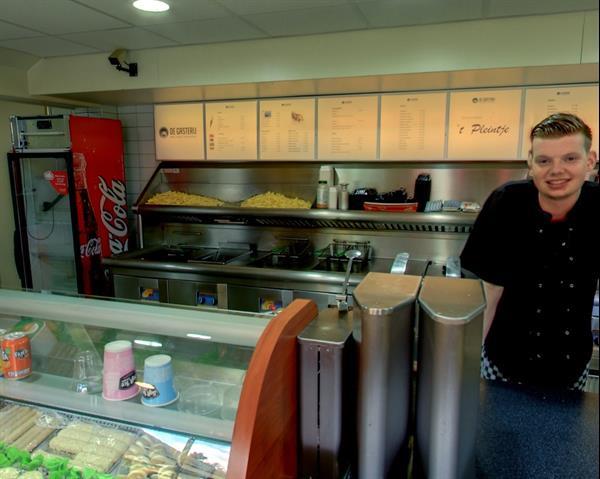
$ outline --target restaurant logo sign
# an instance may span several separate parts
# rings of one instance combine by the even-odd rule
[[[167,104],[154,106],[154,128],[156,153],[157,160],[195,160],[204,159],[204,105],[200,103],[187,103],[183,104]]]
[[[162,126],[159,130],[159,135],[161,138],[165,138],[169,137],[174,138],[186,138],[193,137],[197,135],[197,127],[191,126],[169,127]]]

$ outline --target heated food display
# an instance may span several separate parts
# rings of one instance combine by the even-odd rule
[[[154,205],[166,205],[189,206],[222,206],[224,202],[216,198],[200,195],[192,194],[176,191],[168,191],[166,192],[158,193],[152,196],[147,202],[147,204]]]
[[[272,208],[295,209],[307,209],[311,208],[311,202],[297,198],[291,198],[279,193],[271,192],[270,191],[265,193],[253,196],[241,202],[241,207],[246,208]]]

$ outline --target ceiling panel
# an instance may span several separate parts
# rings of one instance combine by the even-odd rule
[[[357,30],[367,28],[367,23],[356,7],[349,5],[344,6],[319,8],[307,10],[299,10],[284,12],[276,12],[244,16],[247,20],[269,34],[275,36],[295,35],[314,34],[335,31]]]
[[[202,21],[186,22],[182,23],[147,26],[147,28],[161,35],[183,44],[195,44],[232,41],[265,37],[267,35],[236,17],[228,17]]]
[[[22,38],[33,37],[43,35],[40,33],[32,30],[17,26],[4,22],[0,21],[0,40],[9,39]]]
[[[72,55],[92,53],[98,53],[97,49],[91,48],[86,46],[80,45],[55,37],[45,37],[41,38],[32,38],[22,39],[4,40],[0,41],[0,47],[8,48],[21,51],[41,57],[63,56]]]
[[[562,13],[585,10],[597,10],[599,6],[598,0],[496,0],[488,0],[487,12],[487,16],[495,17],[521,15],[544,14]]]
[[[129,50],[164,47],[177,45],[178,43],[161,36],[155,33],[136,27],[131,28],[77,33],[60,36],[61,38],[95,48],[104,51],[111,51],[117,48],[124,48]]]
[[[410,0],[400,1],[396,0],[370,1],[359,0],[355,3],[365,16],[371,27],[385,27],[439,23],[444,22],[476,19],[482,17],[482,0]]]
[[[169,0],[171,8],[166,12],[155,13],[143,12],[133,7],[132,1],[124,0],[78,0],[79,2],[138,26],[166,23],[173,23],[214,18],[223,17],[230,15],[227,9],[225,8],[215,0]]]
[[[240,15],[246,15],[271,12],[289,11],[299,9],[317,8],[326,6],[343,5],[351,2],[344,0],[220,0],[220,3],[224,5],[233,12]]]
[[[3,0],[0,18],[15,24],[31,28],[49,34],[62,34],[75,32],[123,27],[129,26],[124,22],[93,10],[69,0],[25,0],[9,1]]]
[[[172,7],[168,12],[156,14],[134,10],[131,0],[0,0],[0,41],[8,42],[4,46],[24,53],[45,52],[44,56],[59,56],[111,50],[115,45],[132,50],[174,46],[180,44],[197,44],[365,29],[427,24],[476,19],[598,10],[598,0],[167,0]],[[35,42],[17,42],[12,40],[35,38]],[[7,64],[8,60],[0,56],[0,64]]]

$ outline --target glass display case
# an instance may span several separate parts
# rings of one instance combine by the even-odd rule
[[[0,377],[0,477],[10,477],[2,472],[3,465],[22,472],[37,461],[45,468],[47,461],[67,461],[69,467],[88,472],[88,476],[103,473],[132,477],[157,477],[161,479],[190,476],[199,477],[225,477],[231,448],[238,404],[257,343],[272,322],[280,317],[219,310],[207,310],[18,291],[0,290],[0,332],[6,340],[9,332],[24,332],[30,346],[31,374],[19,380]],[[104,347],[115,342],[131,345],[135,372],[129,383],[141,384],[140,393],[127,400],[107,400],[102,393],[102,367],[106,383],[108,362]],[[150,407],[146,390],[144,365],[150,364],[147,358],[168,355],[172,367],[176,397],[161,407]],[[3,359],[8,360],[11,352],[7,340],[3,342]],[[33,455],[16,461],[15,446],[20,453]]]

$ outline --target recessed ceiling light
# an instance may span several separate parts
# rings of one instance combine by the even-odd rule
[[[137,0],[133,2],[133,6],[138,9],[143,11],[152,12],[163,12],[169,10],[170,6],[166,2],[159,0]]]

